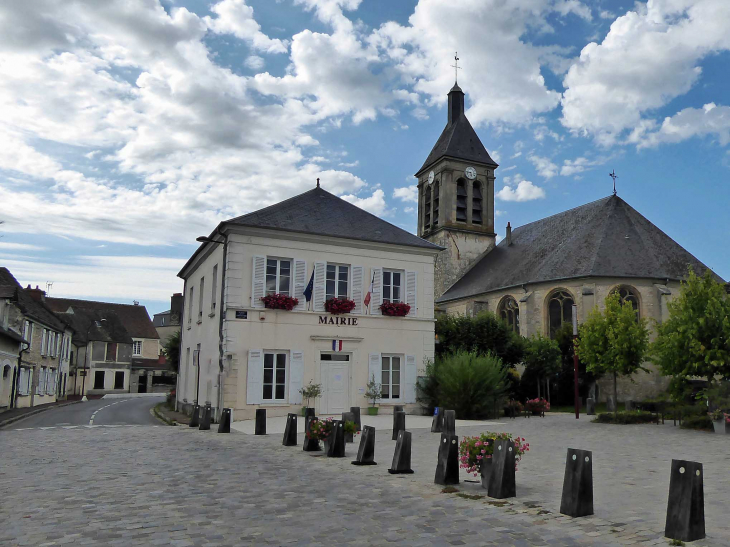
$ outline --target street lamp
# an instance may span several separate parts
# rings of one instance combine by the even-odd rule
[[[82,378],[82,397],[81,401],[88,401],[85,391],[85,380],[88,373],[88,366],[89,342],[89,333],[92,326],[101,327],[101,323],[107,321],[106,319],[102,319],[99,321],[92,321],[89,325],[86,332],[87,346],[85,353],[85,357],[84,368]]]
[[[577,305],[573,304],[572,309],[572,324],[573,328],[574,354],[574,402],[576,419],[579,419],[579,411],[580,407],[579,402],[578,375],[578,355],[577,350],[578,330],[577,309]]]

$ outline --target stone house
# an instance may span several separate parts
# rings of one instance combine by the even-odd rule
[[[27,347],[27,343],[24,340],[21,335],[7,328],[7,324],[0,327],[0,412],[10,408],[14,400],[14,381],[16,377],[21,348]]]
[[[162,350],[170,336],[181,331],[181,319],[184,299],[182,293],[174,293],[171,297],[171,309],[153,315],[153,324],[160,338],[160,345]]]

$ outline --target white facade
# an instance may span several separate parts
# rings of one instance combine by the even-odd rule
[[[311,404],[318,414],[339,414],[352,406],[369,407],[363,394],[368,381],[373,375],[388,395],[378,406],[415,405],[415,384],[424,367],[424,360],[434,358],[433,276],[435,249],[359,241],[256,228],[231,227],[226,245],[209,243],[180,274],[185,280],[185,299],[182,326],[181,362],[177,397],[182,406],[210,402],[214,408],[233,408],[235,420],[254,418],[255,408],[267,408],[269,417],[298,411],[305,402],[298,390],[311,381],[323,384],[324,396]],[[384,296],[396,281],[400,300],[412,306],[408,317],[383,317],[378,310]],[[288,285],[289,294],[299,299],[299,305],[292,311],[266,309],[260,300],[267,288],[284,293]],[[355,300],[355,310],[335,316],[324,311],[324,300],[333,294]],[[308,310],[303,293],[314,271],[314,289]],[[327,285],[328,272],[347,278],[347,283]],[[363,303],[372,280],[374,288],[369,309]]]

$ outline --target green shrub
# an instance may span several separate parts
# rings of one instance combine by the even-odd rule
[[[464,315],[448,315],[436,317],[435,331],[439,342],[436,346],[437,357],[443,357],[460,351],[473,352],[482,355],[492,354],[498,357],[508,366],[516,365],[523,360],[525,340],[519,335],[512,331],[508,324],[492,313],[485,311],[472,318]]]
[[[682,421],[681,427],[685,429],[704,430],[713,430],[713,426],[712,422],[709,417],[705,414],[706,415],[692,416],[684,417]]]
[[[600,413],[592,422],[601,423],[626,424],[639,424],[656,422],[656,417],[653,413],[642,411],[623,411],[625,412],[611,413]]]

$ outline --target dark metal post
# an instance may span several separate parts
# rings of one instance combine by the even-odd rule
[[[576,419],[579,419],[580,407],[578,383],[579,374],[578,371],[579,366],[578,363],[578,355],[577,351],[578,333],[577,310],[577,305],[573,304],[572,309],[573,337],[574,347],[574,397],[575,413]]]

